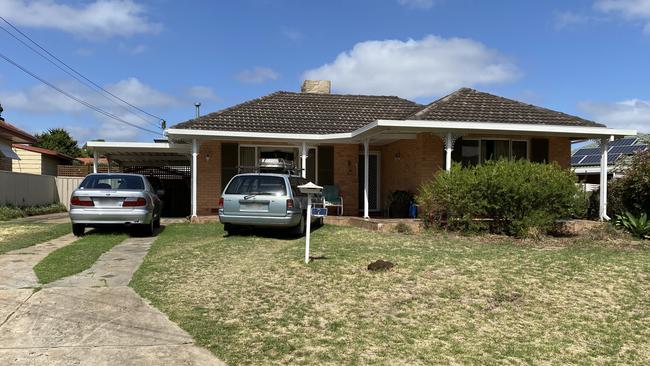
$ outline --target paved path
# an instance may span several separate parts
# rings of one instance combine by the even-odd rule
[[[162,313],[151,306],[131,289],[127,285],[132,275],[141,263],[154,238],[129,238],[103,255],[91,268],[79,274],[52,283],[42,290],[34,292],[30,289],[8,288],[0,291],[0,365],[224,365],[208,351],[195,345],[191,336],[172,322]],[[5,256],[14,256],[13,252],[0,257],[0,266]],[[21,284],[28,282],[13,280],[5,282]]]
[[[70,222],[68,212],[64,212],[60,213],[56,213],[33,216],[15,219],[8,222],[9,223],[46,223],[53,224],[66,223]]]

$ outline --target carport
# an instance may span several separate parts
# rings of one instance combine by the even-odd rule
[[[122,142],[88,141],[84,147],[93,152],[94,161],[93,166],[93,171],[98,172],[98,161],[100,156],[106,157],[110,163],[117,163],[120,172],[141,174],[149,178],[153,185],[163,189],[166,193],[160,198],[164,201],[163,216],[168,217],[184,217],[190,215],[191,183],[191,144],[171,143],[165,140],[158,140],[152,143],[134,142]]]

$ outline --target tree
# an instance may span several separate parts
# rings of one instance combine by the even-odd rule
[[[77,141],[73,139],[65,129],[61,128],[53,128],[44,133],[35,135],[37,142],[33,145],[35,146],[56,151],[73,157],[78,157],[82,155],[82,151],[78,146]]]

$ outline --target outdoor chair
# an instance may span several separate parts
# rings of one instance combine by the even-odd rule
[[[323,198],[323,207],[333,206],[337,208],[337,213],[340,217],[343,213],[343,198],[340,194],[339,188],[334,185],[325,185],[322,192]]]

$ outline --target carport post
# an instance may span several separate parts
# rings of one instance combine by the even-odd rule
[[[93,150],[93,173],[98,173],[98,163],[99,155],[97,151],[95,150]]]
[[[192,139],[192,150],[191,183],[191,219],[197,218],[197,165],[198,147],[198,143],[196,139]]]

